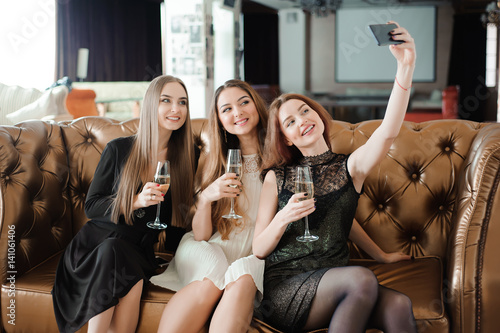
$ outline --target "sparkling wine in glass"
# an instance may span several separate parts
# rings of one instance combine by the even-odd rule
[[[310,170],[309,166],[297,166],[297,176],[295,184],[295,193],[306,193],[308,194],[299,200],[303,200],[310,199],[314,197],[314,187]],[[320,238],[315,235],[311,235],[309,229],[308,216],[305,216],[305,234],[296,238],[299,242],[311,242],[316,241]]]
[[[241,153],[240,149],[228,149],[227,161],[226,172],[229,173],[236,173],[239,181],[241,179],[242,171],[242,162]],[[230,212],[222,217],[227,218],[240,219],[243,217],[235,213],[234,208],[234,198],[231,198],[231,205]],[[228,185],[236,189],[237,185]]]
[[[170,171],[169,160],[164,162],[158,162],[154,178],[154,182],[160,185],[159,189],[164,195],[168,191],[170,184]],[[167,228],[167,224],[160,222],[159,215],[160,217],[160,212],[161,202],[158,202],[157,207],[156,217],[154,221],[147,222],[147,226],[153,229],[163,229]]]

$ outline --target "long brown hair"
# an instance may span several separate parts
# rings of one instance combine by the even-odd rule
[[[257,126],[257,130],[259,143],[258,151],[260,159],[262,160],[264,141],[265,141],[268,116],[266,105],[260,95],[247,83],[243,81],[234,79],[226,82],[216,90],[210,107],[208,124],[210,141],[209,146],[210,153],[207,159],[202,175],[200,193],[221,176],[225,173],[228,148],[239,148],[239,141],[236,135],[231,134],[225,130],[219,118],[217,106],[220,94],[227,88],[239,88],[246,92],[253,101],[259,116],[259,122]],[[235,221],[222,218],[222,215],[229,210],[230,198],[223,198],[212,205],[212,224],[221,234],[223,239],[228,239],[228,236],[235,226]]]
[[[298,148],[293,145],[289,146],[286,144],[287,140],[281,129],[279,119],[279,113],[280,109],[285,102],[294,99],[301,100],[314,110],[322,120],[324,125],[324,131],[323,135],[329,149],[331,149],[330,137],[330,123],[332,118],[322,105],[303,95],[291,93],[283,94],[276,98],[271,104],[269,110],[269,117],[267,134],[264,153],[265,157],[263,161],[262,169],[265,170],[275,167],[287,165],[301,157],[302,155]]]
[[[132,206],[134,197],[143,184],[152,180],[152,166],[156,164],[155,158],[157,157],[159,147],[158,110],[161,91],[166,84],[174,82],[181,84],[187,94],[186,86],[180,79],[167,75],[163,75],[156,78],[151,82],[145,94],[141,111],[138,131],[134,138],[129,157],[125,163],[119,183],[117,193],[112,206],[112,220],[117,222],[122,214],[127,224],[132,224],[133,218],[133,210]],[[194,146],[189,109],[189,104],[187,100],[187,114],[185,122],[181,128],[172,132],[167,145],[167,158],[170,162],[172,174],[177,176],[171,178],[172,216],[172,226],[186,227],[188,223],[188,212],[193,203],[193,189],[195,168]]]

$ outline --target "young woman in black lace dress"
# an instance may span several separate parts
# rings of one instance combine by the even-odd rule
[[[416,54],[413,40],[406,29],[399,27],[393,31],[393,38],[406,43],[389,46],[397,62],[396,78],[384,119],[379,127],[365,144],[349,155],[334,154],[331,150],[328,125],[331,118],[321,105],[304,96],[296,94],[284,94],[274,101],[270,108],[268,135],[266,139],[264,169],[268,171],[265,175],[261,196],[253,244],[254,255],[266,261],[264,280],[264,299],[259,310],[265,321],[286,332],[297,332],[328,327],[330,332],[364,332],[367,327],[379,328],[386,332],[416,332],[411,302],[407,296],[379,285],[375,275],[365,267],[347,266],[349,255],[347,240],[351,239],[375,259],[382,262],[393,262],[410,258],[402,253],[384,253],[368,236],[354,219],[359,196],[363,189],[363,183],[369,173],[385,156],[399,132],[408,103]],[[295,193],[296,165],[310,165],[314,186],[314,199],[303,200],[304,193]],[[295,238],[304,233],[304,223],[299,220],[308,215],[311,233],[319,236],[319,240],[311,243],[300,243]]]

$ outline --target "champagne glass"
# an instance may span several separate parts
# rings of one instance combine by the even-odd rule
[[[164,162],[158,162],[154,178],[154,182],[160,185],[159,189],[164,195],[168,191],[170,184],[170,169],[169,160]],[[167,223],[161,223],[159,217],[160,213],[161,201],[157,203],[157,209],[156,216],[155,220],[147,223],[147,226],[153,229],[163,229],[167,228]]]
[[[226,173],[236,173],[239,181],[241,179],[242,171],[242,162],[241,153],[240,149],[229,149],[228,152],[227,158]],[[230,212],[222,217],[227,218],[240,219],[243,217],[235,213],[234,208],[234,198],[231,198],[231,205]],[[231,187],[236,188],[236,185],[228,185]]]
[[[307,195],[299,199],[300,201],[313,198],[314,194],[314,187],[310,170],[309,166],[297,166],[297,176],[295,184],[295,193],[307,193]],[[311,242],[315,241],[319,239],[319,236],[311,235],[309,229],[308,216],[304,216],[305,224],[305,234],[296,238],[299,242]]]

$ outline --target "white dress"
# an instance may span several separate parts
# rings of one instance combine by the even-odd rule
[[[247,218],[244,222],[243,227],[236,227],[229,235],[229,240],[222,240],[221,235],[217,230],[208,241],[196,241],[192,231],[184,235],[173,258],[168,267],[162,274],[154,276],[149,280],[154,284],[175,291],[179,290],[193,281],[201,281],[206,278],[210,279],[221,291],[230,283],[247,274],[251,275],[258,290],[257,297],[258,302],[262,299],[263,289],[263,277],[265,261],[259,259],[252,254],[252,245],[254,230],[262,184],[260,180],[259,163],[259,156],[255,155],[243,155],[243,170],[242,175],[243,193],[238,197],[240,209],[244,211]]]

